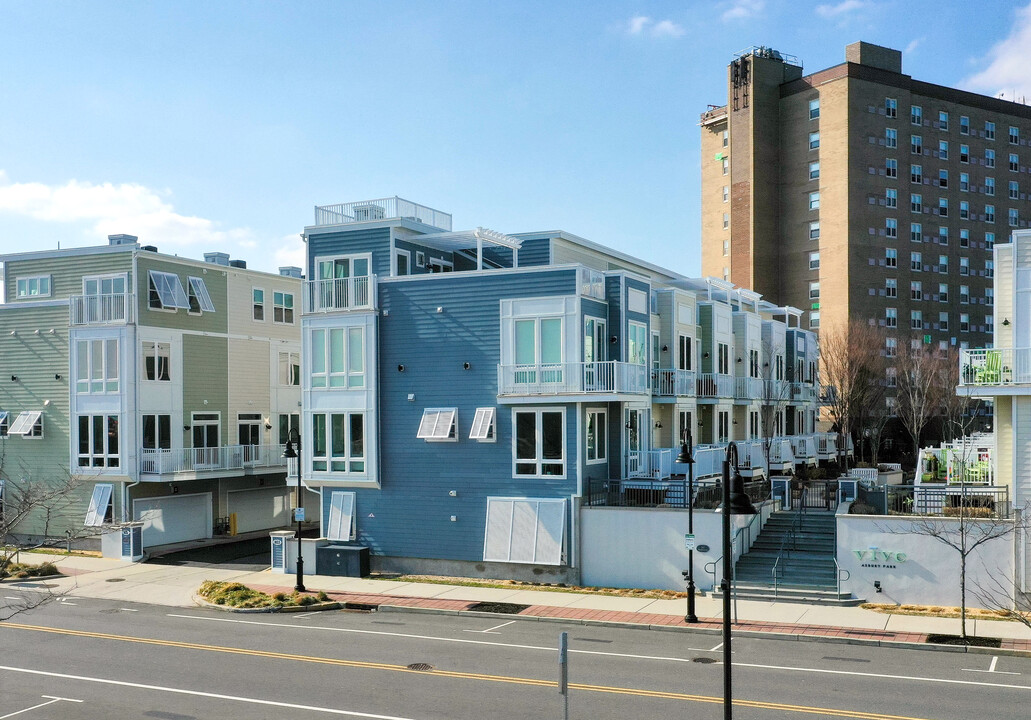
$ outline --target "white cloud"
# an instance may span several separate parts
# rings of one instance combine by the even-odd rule
[[[299,234],[291,234],[283,237],[279,240],[278,245],[274,253],[274,257],[277,268],[285,266],[305,267],[306,248]]]
[[[89,226],[89,235],[102,237],[109,234],[126,233],[137,235],[142,243],[179,246],[204,243],[209,246],[244,245],[254,242],[253,232],[245,228],[220,229],[215,221],[179,213],[168,200],[169,191],[159,192],[136,183],[114,184],[110,183],[94,184],[73,179],[61,185],[49,185],[37,182],[10,182],[6,173],[0,170],[0,215],[13,215],[49,223],[79,224]]]
[[[1026,70],[1031,63],[1031,4],[1025,7],[1017,9],[1010,34],[991,48],[986,55],[987,67],[964,80],[960,85],[968,89],[993,95],[1004,93],[1005,99],[1013,99],[1017,97],[1031,97],[1031,77]]]
[[[655,22],[651,17],[645,16],[635,16],[628,21],[626,27],[626,32],[631,35],[649,35],[653,37],[680,37],[684,35],[686,31],[682,26],[668,19]]]
[[[925,38],[921,37],[913,40],[907,45],[903,52],[903,56],[913,53],[923,41]]]
[[[861,0],[845,0],[835,5],[820,5],[816,7],[816,12],[820,17],[827,18],[833,18],[855,11],[865,9],[871,6],[871,3]]]
[[[731,5],[727,10],[722,13],[721,18],[723,21],[727,21],[752,18],[761,13],[765,7],[765,0],[732,0]]]

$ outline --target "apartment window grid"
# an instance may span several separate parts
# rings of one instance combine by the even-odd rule
[[[911,154],[922,155],[923,153],[923,149],[922,136],[918,135],[911,135],[911,149],[910,147]]]
[[[893,268],[897,267],[897,249],[893,248],[885,248],[885,266],[889,268]]]
[[[961,276],[965,276],[969,275],[969,257],[959,257],[959,273]]]
[[[898,174],[898,163],[896,159],[892,158],[886,158],[885,163],[885,176],[891,178],[897,178]]]
[[[897,297],[897,279],[893,278],[885,278],[885,296],[891,298]]]
[[[1020,170],[1019,158],[1018,154],[1014,153],[1009,154],[1008,162],[1009,170],[1012,172],[1019,172]]]
[[[922,253],[918,252],[911,252],[911,262],[910,269],[913,271],[920,271],[923,269],[922,264]]]
[[[949,213],[948,200],[947,198],[939,198],[938,205],[938,215],[941,217],[947,217]]]
[[[885,128],[885,148],[897,148],[897,129],[891,128]]]
[[[984,194],[988,196],[995,196],[995,179],[992,177],[985,177]]]
[[[949,289],[948,284],[944,283],[940,283],[938,287],[938,300],[941,302],[948,302],[949,296]]]
[[[923,121],[922,110],[922,106],[913,105],[911,108],[911,125],[921,126]]]
[[[897,219],[891,218],[886,218],[885,223],[885,233],[886,237],[893,238],[897,238]]]
[[[970,215],[969,208],[969,201],[960,201],[959,214],[960,219],[969,219]]]
[[[911,281],[911,293],[910,300],[923,300],[922,287],[922,281]]]
[[[944,255],[939,255],[938,262],[937,271],[940,273],[948,273],[948,256]]]
[[[916,184],[922,184],[923,180],[923,176],[922,165],[918,164],[911,164],[910,172],[911,178],[911,183]]]
[[[970,121],[968,116],[960,116],[960,122],[959,131],[961,135],[969,135],[970,131]]]
[[[811,221],[809,224],[809,240],[816,240],[820,238],[820,225],[819,221]]]
[[[911,193],[911,212],[918,213],[922,213],[923,209],[922,200],[922,194],[916,193]]]
[[[885,324],[887,328],[897,328],[897,308],[891,307],[885,308]]]
[[[938,126],[939,130],[945,131],[949,131],[949,113],[945,111],[939,111],[938,116]]]
[[[921,243],[923,241],[922,234],[922,223],[911,223],[910,236],[911,242]]]
[[[889,208],[897,208],[897,190],[893,188],[885,188],[885,206]]]
[[[938,243],[941,245],[948,245],[949,231],[947,226],[939,226],[938,233]]]

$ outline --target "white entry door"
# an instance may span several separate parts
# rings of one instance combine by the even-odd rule
[[[144,547],[208,538],[212,537],[212,493],[187,494],[138,499],[133,501],[133,516],[135,520],[143,522],[143,539]]]

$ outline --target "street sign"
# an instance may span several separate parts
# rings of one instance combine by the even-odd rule
[[[696,540],[694,534],[685,534],[685,548],[689,550],[694,550],[696,547]]]
[[[305,508],[301,507],[294,509],[294,518],[295,522],[301,522],[305,521]]]

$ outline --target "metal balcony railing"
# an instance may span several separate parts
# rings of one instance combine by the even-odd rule
[[[652,371],[652,388],[653,394],[663,396],[694,396],[696,388],[695,389],[696,373],[692,370],[668,369],[661,369]]]
[[[70,325],[76,326],[83,325],[121,325],[133,322],[135,296],[130,293],[117,293],[111,294],[75,295],[69,297]]]
[[[407,219],[422,223],[448,232],[452,231],[452,215],[395,196],[395,197],[315,207],[315,226],[334,225],[389,219]]]
[[[244,446],[236,445],[205,448],[155,449],[142,449],[140,455],[140,474],[167,474],[235,470],[242,470],[244,466]]]
[[[1031,348],[1005,348],[1001,349],[966,349],[960,351],[959,386],[989,386],[1031,383]]]
[[[735,389],[735,379],[733,376],[714,373],[700,373],[697,377],[696,387],[697,386],[696,396],[699,398],[733,398]]]
[[[312,313],[346,310],[376,310],[376,276],[358,276],[356,277],[306,281],[305,287],[303,312]]]
[[[735,377],[735,399],[749,400],[750,399],[759,400],[763,399],[763,382],[761,378],[741,377]]]
[[[622,393],[645,394],[649,392],[648,381],[648,366],[614,361],[599,362],[548,363],[534,364],[502,364],[498,366],[498,395],[550,395],[572,393]]]
[[[629,451],[627,455],[627,476],[633,478],[668,479],[672,473],[673,449],[667,448],[642,451]]]

